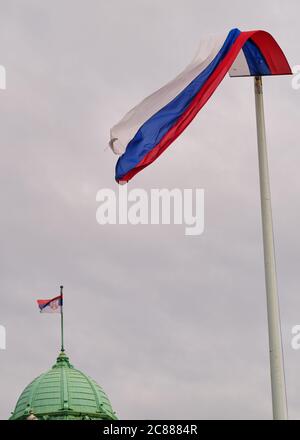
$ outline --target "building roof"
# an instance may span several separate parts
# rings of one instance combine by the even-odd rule
[[[31,382],[24,390],[20,396],[10,419],[13,420],[30,419],[48,419],[52,420],[59,419],[84,419],[115,420],[117,418],[106,395],[100,386],[92,379],[80,371],[76,369],[70,364],[69,359],[65,353],[61,351],[55,364],[50,370],[42,374]]]

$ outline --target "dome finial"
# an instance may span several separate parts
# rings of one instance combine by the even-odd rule
[[[56,360],[56,362],[53,367],[54,368],[60,367],[62,366],[66,366],[72,368],[74,367],[69,363],[69,358],[67,355],[65,351],[61,351],[58,356]]]

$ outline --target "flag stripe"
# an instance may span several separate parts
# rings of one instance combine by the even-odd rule
[[[268,32],[262,31],[253,31],[252,38],[253,42],[259,47],[265,59],[270,70],[272,75],[287,75],[292,74],[292,72],[288,62],[282,50],[278,44],[272,36]]]
[[[251,74],[249,68],[248,63],[243,50],[241,50],[238,55],[231,67],[229,71],[229,75],[232,76],[250,76]]]
[[[271,72],[267,64],[265,59],[260,50],[250,38],[244,45],[242,49],[248,65],[249,69],[251,75],[255,76],[270,75]]]

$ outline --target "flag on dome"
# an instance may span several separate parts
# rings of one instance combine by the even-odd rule
[[[110,146],[114,153],[121,155],[117,162],[115,179],[118,183],[127,182],[136,174],[156,160],[166,149],[186,128],[209,99],[227,73],[231,76],[259,76],[292,74],[291,69],[283,52],[272,36],[267,32],[260,30],[243,32],[238,29],[233,29],[226,35],[211,37],[203,40],[193,61],[173,80],[145,99],[125,115],[122,120],[111,129],[110,135]]]
[[[41,313],[61,313],[62,309],[63,302],[62,295],[61,295],[51,299],[39,300],[37,300],[38,306],[40,310]]]

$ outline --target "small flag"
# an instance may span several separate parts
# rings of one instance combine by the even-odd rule
[[[62,295],[61,295],[51,299],[42,300],[37,300],[38,306],[40,310],[41,313],[61,313],[62,309],[63,302]]]
[[[228,71],[231,76],[258,76],[291,74],[291,69],[283,52],[275,40],[267,31],[252,31],[242,32],[238,29],[232,29],[228,34],[217,37],[212,37],[202,41],[196,56],[186,69],[173,80],[145,99],[125,115],[122,120],[111,129],[110,146],[114,153],[121,155],[117,163],[115,179],[119,183],[128,182],[133,176],[156,160],[185,129],[191,122],[199,111],[207,102]]]

